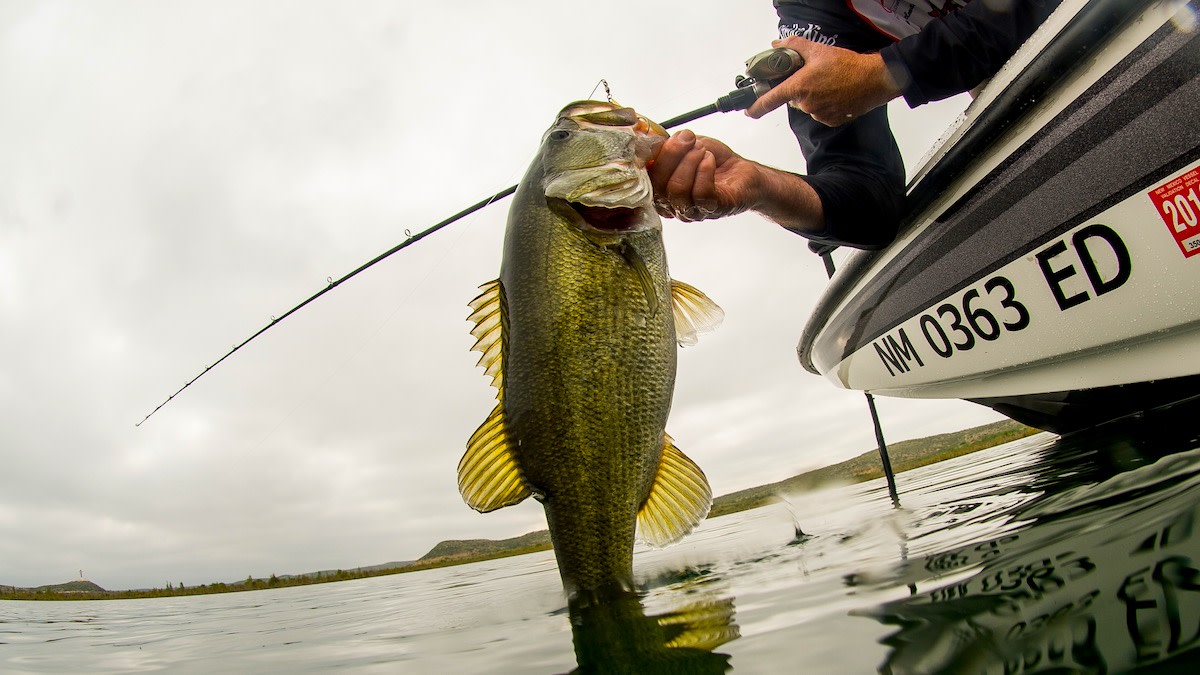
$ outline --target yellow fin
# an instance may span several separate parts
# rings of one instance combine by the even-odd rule
[[[503,290],[499,280],[494,280],[479,286],[482,292],[468,304],[473,311],[467,319],[475,324],[470,333],[477,339],[471,351],[482,352],[477,365],[485,367],[485,374],[492,378],[492,385],[498,390],[498,399],[503,386],[502,367],[502,337],[505,319],[504,314]]]
[[[664,446],[658,472],[649,497],[642,506],[637,516],[638,530],[640,537],[649,544],[660,547],[670,544],[691,532],[708,514],[712,501],[711,489],[703,472],[697,465],[674,446],[671,438],[664,433]]]
[[[501,406],[497,405],[469,440],[467,449],[458,466],[458,486],[464,501],[476,511],[487,512],[518,503],[528,497],[531,493],[524,483],[511,450],[505,429]]]
[[[720,325],[724,317],[724,311],[702,292],[689,284],[671,279],[671,291],[677,342],[681,346],[691,346],[697,343],[699,335],[713,331]]]
[[[733,598],[711,598],[694,603],[684,608],[656,617],[657,623],[661,626],[678,630],[676,635],[664,643],[664,647],[696,649],[710,651],[740,636],[740,630],[733,621],[734,611]]]
[[[623,240],[616,250],[632,269],[640,285],[647,304],[648,314],[652,317],[656,315],[659,309],[659,304],[653,276],[642,257],[635,248]]]

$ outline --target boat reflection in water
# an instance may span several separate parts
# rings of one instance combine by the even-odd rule
[[[928,587],[906,598],[854,613],[901,627],[882,641],[892,649],[880,671],[894,673],[968,672],[979,673],[1066,672],[1126,672],[1151,666],[1154,672],[1170,672],[1200,657],[1194,650],[1200,643],[1200,453],[1196,437],[1171,442],[1156,434],[1115,432],[1104,428],[1059,440],[1046,449],[1053,472],[1041,474],[1029,488],[1042,494],[1005,514],[1009,523],[1020,525],[991,539],[907,561],[892,583]],[[1163,456],[1179,448],[1189,449],[1178,454]]]

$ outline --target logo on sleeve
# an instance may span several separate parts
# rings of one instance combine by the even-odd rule
[[[817,24],[809,23],[804,27],[798,24],[782,25],[780,28],[780,39],[790,37],[799,37],[814,42],[831,46],[837,44],[837,35],[828,36],[824,34],[821,26]]]

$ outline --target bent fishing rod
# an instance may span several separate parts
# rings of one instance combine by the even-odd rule
[[[775,48],[758,54],[746,61],[746,74],[735,79],[736,88],[713,103],[675,117],[660,124],[666,130],[718,112],[729,112],[747,109],[764,93],[803,66],[802,57],[792,49]],[[293,314],[345,282],[396,253],[447,226],[515,193],[518,185],[512,185],[415,234],[405,231],[407,238],[399,244],[387,250],[336,280],[328,277],[326,286],[278,317],[272,317],[270,322],[231,349],[170,395],[134,426],[139,427],[195,382],[249,343]]]

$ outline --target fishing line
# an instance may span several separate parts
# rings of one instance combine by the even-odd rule
[[[400,251],[445,227],[515,193],[518,185],[512,185],[415,234],[411,234],[405,229],[405,240],[336,280],[327,277],[327,285],[280,316],[272,316],[270,322],[231,349],[170,395],[134,426],[139,427],[186,389],[211,370],[268,330],[317,299],[336,288],[341,284]],[[690,113],[672,119],[660,125],[664,128],[670,128],[696,118]],[[608,92],[607,82],[600,80]]]

